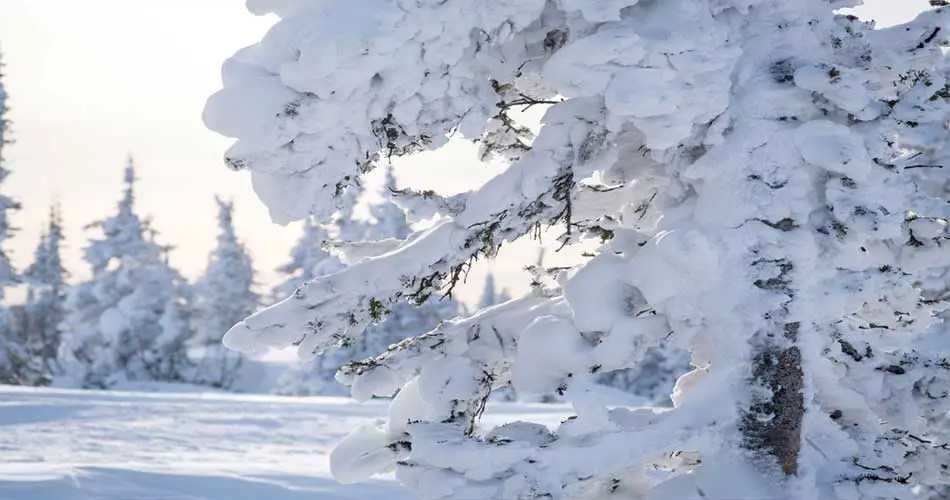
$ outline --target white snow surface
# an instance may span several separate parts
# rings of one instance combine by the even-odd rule
[[[0,386],[0,500],[344,500],[370,499],[407,500],[414,497],[387,475],[365,483],[342,486],[330,477],[329,452],[345,435],[364,425],[374,423],[387,412],[388,402],[357,403],[347,398],[310,397],[303,398],[182,391],[185,386],[153,384],[139,388],[157,392],[88,391]],[[560,405],[499,404],[485,414],[486,424],[522,418],[556,424],[567,411]]]

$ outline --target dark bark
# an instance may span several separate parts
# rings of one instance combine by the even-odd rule
[[[798,461],[801,445],[802,420],[804,415],[803,376],[800,349],[793,345],[781,348],[773,344],[764,347],[753,358],[751,385],[767,389],[770,396],[753,398],[752,404],[745,410],[740,428],[743,434],[745,447],[760,456],[764,454],[773,457],[785,475],[795,475],[798,470]],[[788,338],[789,325],[785,325]]]

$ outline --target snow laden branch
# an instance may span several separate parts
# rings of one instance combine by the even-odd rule
[[[602,143],[606,132],[600,126],[602,110],[594,100],[577,99],[554,106],[546,115],[544,129],[525,158],[470,195],[465,209],[454,218],[443,220],[427,231],[412,236],[397,249],[305,284],[291,297],[252,316],[232,329],[226,337],[227,346],[241,350],[254,350],[255,346],[280,347],[299,345],[301,355],[311,355],[333,344],[348,344],[347,337],[354,337],[371,321],[381,319],[386,307],[403,297],[422,303],[446,284],[455,285],[475,258],[493,256],[503,241],[520,237],[542,222],[550,224],[570,218],[570,195],[577,170],[588,173],[597,159],[594,155]]]
[[[372,167],[377,158],[440,147],[456,131],[469,138],[479,138],[509,92],[531,92],[520,79],[535,73],[553,50],[557,17],[544,0],[478,3],[461,11],[456,3],[372,1],[358,3],[257,2],[256,12],[276,11],[286,15],[260,43],[241,50],[223,68],[224,89],[210,99],[203,117],[209,127],[238,140],[226,156],[230,167],[251,170],[255,188],[278,222],[312,215],[326,221],[337,207],[336,195],[357,183],[359,175]]]
[[[599,247],[540,281],[535,293],[455,320],[342,369],[338,375],[359,399],[396,394],[388,423],[355,431],[333,454],[333,475],[348,482],[394,469],[400,481],[425,498],[736,498],[902,500],[950,481],[945,421],[950,396],[946,318],[950,273],[947,164],[948,10],[934,7],[906,25],[883,29],[837,11],[856,1],[719,0],[374,1],[359,4],[253,0],[254,12],[276,12],[284,19],[258,44],[240,51],[224,65],[224,89],[210,100],[204,117],[211,128],[238,139],[227,155],[229,165],[250,170],[259,194],[276,220],[343,215],[362,175],[380,159],[437,148],[453,133],[482,142],[481,156],[502,160],[507,168],[481,188],[453,197],[404,186],[395,196],[404,207],[442,218],[404,239],[348,244],[356,255],[349,267],[302,285],[292,296],[234,326],[224,343],[245,352],[296,344],[303,358],[354,342],[397,301],[425,302],[451,290],[473,259],[493,256],[503,242],[526,236],[542,224],[563,223],[565,246],[593,235]],[[676,382],[671,411],[632,408],[596,382],[601,377],[638,367],[649,348],[687,348],[694,369]],[[576,414],[557,426],[515,421],[489,428],[480,419],[493,390],[510,388],[519,393],[556,394],[570,402]],[[549,105],[536,138],[511,108]]]
[[[572,397],[585,409],[554,432],[534,423],[512,422],[479,436],[474,431],[493,388],[505,387],[513,376],[523,389],[567,391],[572,379],[583,380],[599,370],[623,365],[617,353],[629,353],[616,335],[610,343],[571,338],[570,312],[565,299],[530,296],[484,310],[470,318],[445,323],[432,332],[395,345],[381,355],[345,366],[337,377],[351,386],[357,399],[389,395],[400,389],[391,406],[391,420],[385,430],[368,427],[358,431],[330,457],[337,478],[349,482],[367,479],[367,475],[399,466],[400,480],[417,490],[432,492],[434,475],[455,484],[442,493],[453,497],[526,498],[544,484],[545,490],[584,490],[593,476],[622,472],[629,464],[657,461],[684,448],[692,449],[717,440],[717,422],[727,421],[721,412],[696,412],[691,406],[661,413],[650,410],[597,409],[606,399],[591,383],[571,385]],[[664,334],[666,325],[660,318],[630,319],[626,327],[644,331],[642,339]],[[591,456],[580,462],[571,457],[580,445]],[[551,351],[539,349],[541,343],[560,345]],[[509,481],[492,480],[499,474],[513,479]]]

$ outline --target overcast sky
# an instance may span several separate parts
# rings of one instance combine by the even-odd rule
[[[259,39],[275,19],[250,15],[239,0],[0,0],[0,35],[15,144],[4,149],[12,174],[3,191],[18,198],[25,208],[13,217],[20,231],[9,244],[16,263],[22,267],[29,261],[50,202],[57,197],[63,206],[68,240],[67,264],[77,279],[89,274],[79,256],[87,238],[81,227],[114,211],[126,154],[134,154],[139,168],[140,185],[138,206],[141,213],[152,214],[163,241],[177,246],[172,259],[187,277],[197,277],[215,240],[215,193],[234,197],[238,232],[251,250],[263,282],[273,281],[272,269],[284,261],[297,235],[297,227],[284,228],[274,225],[250,189],[249,175],[228,171],[220,160],[230,141],[205,129],[199,118],[206,98],[220,87],[219,66],[234,51]],[[457,147],[399,167],[400,182],[459,191],[478,185],[494,172],[491,168],[473,164],[466,148]],[[927,0],[870,0],[858,12],[861,17],[877,19],[883,25],[908,20],[927,5]],[[525,243],[502,255],[499,271],[516,290],[525,286],[517,271],[531,246]],[[478,294],[477,285],[464,292],[469,300]]]

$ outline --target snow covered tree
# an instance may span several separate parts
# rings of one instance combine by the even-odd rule
[[[494,274],[490,272],[486,276],[483,287],[483,291],[478,303],[478,309],[482,309],[496,305],[510,300],[510,297],[505,289],[499,290],[496,289]]]
[[[9,109],[7,105],[7,100],[8,96],[3,81],[3,68],[5,65],[2,60],[2,56],[0,56],[0,164],[4,164],[4,158],[2,154],[4,147],[11,142],[8,132],[10,121],[7,116]]]
[[[254,272],[251,259],[243,245],[238,241],[233,224],[233,203],[217,199],[219,232],[216,246],[209,258],[205,273],[196,287],[196,309],[198,313],[196,333],[193,343],[201,348],[201,358],[197,367],[196,382],[229,389],[238,375],[244,359],[240,354],[226,350],[221,343],[221,339],[231,326],[256,310],[260,302],[259,296],[254,291]],[[169,317],[169,321],[184,321]]]
[[[405,239],[412,232],[407,220],[405,212],[390,200],[391,194],[397,190],[397,186],[391,163],[385,167],[385,178],[382,190],[383,201],[370,205],[370,214],[372,218],[371,227],[361,239],[383,240],[388,239]]]
[[[14,230],[10,225],[10,213],[21,209],[20,203],[5,195],[0,197],[0,300],[2,300],[5,288],[19,283],[19,278],[16,270],[11,263],[6,251],[2,249],[3,242],[11,236]],[[8,130],[10,122],[7,116],[8,109],[7,104],[7,94],[4,87],[2,69],[4,65],[0,59],[0,185],[10,176],[10,171],[6,169],[6,163],[3,154],[6,145],[12,142],[9,137]]]
[[[38,385],[47,380],[46,373],[37,351],[38,346],[29,339],[24,329],[25,317],[22,307],[9,307],[4,299],[6,288],[20,284],[20,278],[3,247],[5,241],[12,235],[13,229],[10,224],[10,213],[21,209],[20,203],[5,195],[0,195],[0,383],[31,385]],[[4,147],[11,142],[8,132],[10,122],[7,117],[7,94],[3,83],[2,60],[0,60],[0,186],[9,175],[3,153]]]
[[[671,403],[670,397],[677,379],[691,370],[689,352],[667,343],[663,343],[648,348],[639,362],[631,368],[604,373],[596,379],[599,383],[625,391],[644,398],[652,404],[668,407]]]
[[[301,235],[291,252],[291,259],[276,270],[285,278],[272,291],[273,301],[278,301],[294,294],[301,286],[315,278],[337,271],[343,267],[339,259],[328,251],[325,247],[331,239],[326,229],[312,218],[305,218]],[[305,363],[296,364],[279,376],[273,390],[275,394],[294,396],[323,395],[341,395],[342,387],[334,381],[334,375],[341,362],[341,356],[334,359],[322,358]],[[357,226],[362,227],[363,222],[348,218],[335,221],[337,230],[343,229],[353,236]]]
[[[324,246],[329,239],[327,231],[324,227],[311,218],[306,218],[303,224],[303,230],[301,235],[291,252],[291,260],[278,268],[277,272],[284,277],[283,281],[273,288],[272,295],[275,301],[288,297],[301,285],[317,277],[339,269],[339,262]],[[224,333],[234,324],[225,325]]]
[[[397,302],[387,309],[377,325],[372,326],[366,335],[331,353],[327,353],[308,363],[294,367],[279,378],[276,393],[287,395],[342,395],[346,389],[336,381],[336,372],[348,362],[365,358],[385,350],[409,337],[429,331],[443,321],[459,315],[459,304],[450,297],[418,305],[403,301]],[[354,219],[351,214],[337,220],[346,222],[340,235],[359,239],[364,245],[352,241],[333,241],[334,249],[349,263],[373,256],[393,244],[392,240],[401,240],[407,237],[411,232],[405,213],[390,200],[390,194],[397,188],[391,166],[387,166],[381,202],[373,204],[368,208],[372,219],[368,221]],[[296,290],[301,284],[344,268],[339,258],[326,252],[321,246],[311,247],[308,255],[307,245],[324,244],[328,237],[326,232],[308,220],[303,237],[293,251],[294,258],[289,264],[281,268],[281,272],[292,272],[293,280],[284,285],[285,289],[292,283]],[[312,271],[306,275],[298,272],[303,264]]]
[[[183,381],[189,364],[183,342],[193,334],[182,323],[166,319],[166,309],[189,291],[184,279],[168,264],[168,248],[155,242],[147,220],[142,220],[134,210],[134,165],[130,158],[124,173],[124,190],[115,215],[89,226],[100,230],[102,236],[92,239],[83,254],[92,269],[92,279],[72,288],[67,299],[60,358],[66,373],[84,387],[107,388],[122,380],[137,380]]]
[[[359,202],[364,190],[362,184],[357,182],[347,187],[343,188],[340,198],[339,210],[334,218],[332,216],[332,223],[334,231],[334,239],[338,241],[350,242],[363,240],[366,230],[366,222],[355,217],[355,209]]]
[[[25,335],[39,346],[38,356],[42,361],[47,371],[51,373],[57,371],[56,363],[60,342],[60,327],[65,315],[65,302],[68,290],[66,280],[68,273],[63,265],[61,253],[63,239],[62,220],[59,208],[55,206],[50,211],[48,224],[34,253],[33,263],[23,272],[23,279],[27,285],[27,293],[24,309],[26,323],[24,327]]]
[[[188,294],[183,287],[175,287],[169,294],[164,304],[161,315],[158,320],[159,333],[151,347],[143,353],[143,357],[149,374],[154,380],[173,381],[184,381],[185,376],[193,370],[193,363],[187,355],[183,355],[186,351],[187,342],[194,334],[192,323],[192,311],[189,303]],[[207,383],[203,378],[197,381]]]
[[[459,303],[449,296],[439,297],[420,303],[404,299],[389,304],[376,320],[377,324],[370,326],[365,334],[351,344],[350,349],[344,349],[347,361],[364,359],[384,351],[410,337],[422,334],[435,328],[443,321],[458,317],[461,312]],[[368,242],[389,242],[383,248],[388,250],[391,244],[390,240],[405,240],[412,232],[407,220],[406,213],[392,201],[392,196],[397,188],[391,165],[386,164],[385,179],[381,193],[383,200],[370,206],[371,221],[367,223],[362,240]]]
[[[426,498],[675,498],[904,499],[947,479],[950,447],[932,423],[947,412],[950,383],[947,336],[935,321],[941,311],[921,284],[933,269],[948,265],[947,204],[915,183],[913,154],[901,141],[922,122],[912,116],[950,100],[942,50],[950,34],[950,8],[932,8],[907,24],[884,29],[837,12],[859,0],[529,0],[506,2],[373,0],[368,4],[252,0],[249,8],[283,18],[259,43],[240,51],[224,65],[224,89],[209,100],[204,117],[209,127],[238,140],[227,154],[228,165],[251,170],[256,189],[278,223],[312,215],[324,221],[343,204],[338,199],[381,159],[439,148],[454,134],[480,141],[483,155],[508,164],[505,170],[480,188],[452,198],[404,189],[418,206],[443,215],[436,223],[380,253],[308,283],[300,292],[233,327],[223,341],[239,351],[294,345],[304,357],[352,344],[389,308],[407,298],[421,304],[453,289],[473,259],[493,256],[501,243],[532,234],[543,224],[562,225],[564,246],[593,237],[601,246],[558,275],[556,285],[446,324],[339,372],[358,400],[397,393],[387,426],[359,428],[330,457],[335,478],[351,482],[394,468],[399,481]],[[689,350],[695,369],[677,381],[670,412],[617,406],[594,382],[600,374],[635,367],[649,347],[667,344]],[[517,391],[562,393],[577,413],[552,431],[538,423],[512,422],[490,429],[478,425],[491,391],[511,382]],[[548,106],[535,138],[513,111],[537,105]]]

